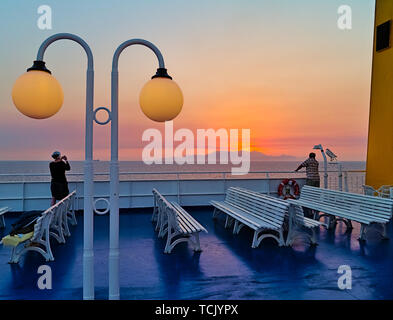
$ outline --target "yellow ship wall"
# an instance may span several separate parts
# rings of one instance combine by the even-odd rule
[[[377,27],[386,22],[393,19],[393,0],[376,0],[376,8],[374,34],[373,60],[372,69],[371,97],[369,121],[369,133],[368,140],[366,184],[378,188],[382,185],[393,185],[393,65],[392,30],[390,30],[390,47],[376,51],[377,38],[380,33],[377,34]],[[393,26],[392,20],[390,28]]]

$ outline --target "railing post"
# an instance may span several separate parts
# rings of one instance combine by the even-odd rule
[[[176,174],[177,178],[177,197],[179,205],[181,205],[180,200],[180,178],[179,173]]]
[[[344,173],[344,180],[345,192],[349,192],[348,183],[348,173],[346,170]]]
[[[129,190],[131,190],[130,197],[130,208],[132,208],[133,202],[133,194],[134,196],[133,189],[134,182],[131,178],[130,181]],[[119,194],[118,196],[119,202],[120,203],[120,178],[119,179]],[[119,209],[120,208],[120,204],[119,205]]]
[[[268,187],[267,194],[270,195],[270,177],[269,172],[266,172],[266,176]]]
[[[22,212],[26,211],[25,210],[25,180],[23,176],[22,187]]]
[[[223,194],[225,198],[226,191],[227,187],[226,189],[226,172],[223,172]]]
[[[338,180],[339,186],[339,191],[343,191],[343,183],[342,179],[343,181],[342,166],[340,162],[339,165],[339,182]]]
[[[356,191],[358,194],[359,190],[363,189],[362,188],[363,182],[363,177],[359,175],[357,177],[357,186]]]

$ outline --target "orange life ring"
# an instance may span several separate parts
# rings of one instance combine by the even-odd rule
[[[293,179],[283,179],[278,188],[278,194],[280,198],[281,196],[284,200],[289,199],[296,199],[296,197],[300,195],[300,188],[296,181]],[[290,189],[293,189],[293,192],[291,193]]]

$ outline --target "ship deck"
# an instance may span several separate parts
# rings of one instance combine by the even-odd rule
[[[292,248],[278,247],[274,241],[264,240],[258,249],[251,249],[252,232],[244,227],[238,236],[225,229],[222,220],[212,221],[212,207],[191,207],[186,209],[207,228],[209,234],[201,234],[201,245],[204,252],[195,254],[186,243],[179,244],[169,256],[163,253],[165,243],[163,239],[158,239],[151,222],[151,209],[134,209],[122,211],[120,217],[120,282],[122,299],[300,299],[393,299],[393,240],[380,240],[377,234],[369,233],[367,243],[361,244],[357,239],[359,232],[359,225],[355,223],[352,232],[346,232],[345,226],[340,224],[335,231],[328,231],[322,228],[317,232],[318,246],[311,248],[299,241]],[[0,245],[0,299],[82,299],[83,241],[83,216],[78,214],[78,225],[71,228],[72,237],[67,238],[67,243],[59,245],[54,242],[52,248],[55,258],[55,262],[45,262],[41,256],[34,252],[28,252],[18,265],[7,264],[11,250]],[[95,273],[96,299],[108,299],[108,274],[109,216],[95,216]],[[43,263],[52,267],[52,290],[39,290],[37,286],[38,275],[37,270]],[[352,289],[340,290],[336,282],[341,275],[337,271],[340,265],[349,265],[352,271]],[[10,212],[6,217],[7,228],[0,231],[0,237],[9,233],[11,224],[18,216]],[[392,224],[388,224],[388,231],[391,239],[393,235]]]

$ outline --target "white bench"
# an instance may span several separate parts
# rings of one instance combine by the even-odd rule
[[[366,228],[373,224],[381,224],[383,228],[381,233],[384,238],[387,238],[386,229],[386,223],[388,223],[392,215],[393,205],[393,200],[389,199],[364,195],[325,189],[308,186],[304,186],[301,191],[300,199],[296,200],[288,199],[290,203],[309,208],[324,213],[320,215],[318,213],[315,218],[319,219],[324,216],[327,216],[329,220],[328,224],[329,228],[335,226],[339,220],[346,224],[347,228],[352,229],[352,220],[361,224],[359,240],[365,240],[365,236]]]
[[[285,217],[288,213],[289,207],[289,203],[274,200],[261,196],[244,192],[235,188],[229,188],[226,193],[225,201],[212,201],[209,203],[214,207],[213,216],[214,220],[219,212],[226,213],[225,229],[234,224],[233,230],[233,234],[238,234],[243,226],[247,226],[254,230],[254,234],[252,244],[252,248],[258,247],[261,241],[265,238],[269,237],[274,239],[278,242],[279,246],[285,245],[283,233],[283,226]]]
[[[75,190],[66,197],[42,213],[35,223],[32,236],[24,241],[19,243],[17,246],[13,247],[9,263],[18,263],[22,255],[29,251],[34,251],[39,253],[44,257],[46,261],[54,261],[54,257],[52,253],[50,242],[50,237],[54,237],[59,243],[65,243],[65,236],[70,236],[68,225],[70,218],[75,218],[74,208]]]
[[[291,246],[296,238],[300,237],[308,239],[311,245],[317,245],[316,236],[316,230],[321,226],[327,227],[328,226],[324,223],[304,216],[303,208],[300,206],[291,204],[288,213],[288,232],[286,242],[286,246]],[[246,193],[260,197],[264,197],[273,201],[285,202],[286,200],[281,199],[266,195],[259,192],[247,189],[240,187],[233,187],[233,189],[238,191]]]
[[[203,226],[181,207],[178,203],[174,202],[169,203],[156,189],[153,189],[154,202],[154,206],[152,220],[157,222],[155,230],[159,232],[159,237],[167,237],[166,245],[163,253],[171,253],[174,247],[181,242],[189,242],[193,247],[195,251],[201,251],[199,236],[200,231],[207,232],[207,231]]]
[[[3,207],[1,208],[0,209],[0,228],[5,228],[6,224],[5,225],[4,214],[7,212],[11,210],[11,208],[7,207]]]
[[[52,216],[50,226],[50,236],[54,237],[59,243],[66,243],[65,236],[69,237],[71,235],[68,224],[69,222],[73,224],[76,220],[74,210],[74,199],[75,191],[70,194],[55,205],[52,210]]]

